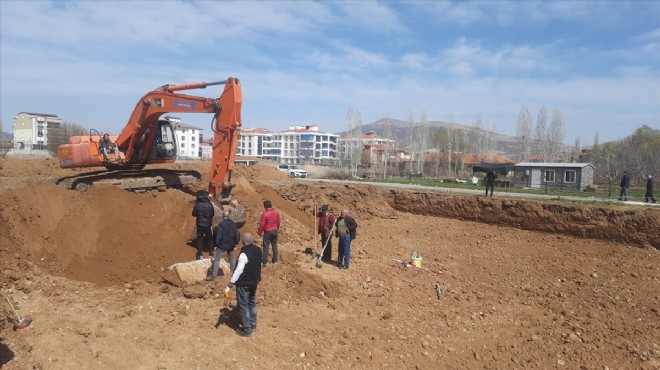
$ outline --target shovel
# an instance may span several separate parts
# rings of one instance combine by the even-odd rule
[[[9,297],[5,295],[7,301],[12,309],[12,310],[16,316],[18,321],[17,329],[23,329],[30,325],[33,319],[32,316],[26,316],[25,318],[21,318],[18,314],[10,300]]]
[[[332,236],[332,232],[333,232],[336,225],[336,221],[335,223],[333,223],[329,236],[326,240],[326,242],[317,260],[316,261],[316,267],[320,268],[323,266],[323,262],[322,260],[323,254],[328,244],[328,243]]]

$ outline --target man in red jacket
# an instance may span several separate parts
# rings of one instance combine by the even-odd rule
[[[264,211],[262,214],[257,234],[261,237],[263,233],[262,245],[263,249],[262,266],[267,267],[270,246],[272,245],[272,261],[273,265],[278,264],[278,233],[280,226],[280,213],[272,207],[272,203],[269,199],[264,202]]]
[[[316,215],[319,219],[318,227],[318,231],[321,236],[321,246],[326,248],[322,252],[323,254],[322,259],[326,262],[330,262],[332,254],[332,232],[334,228],[335,222],[335,216],[329,211],[329,207],[326,203],[326,205],[322,205],[321,209]]]

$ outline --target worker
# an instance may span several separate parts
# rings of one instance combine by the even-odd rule
[[[120,161],[119,151],[115,143],[110,140],[108,133],[104,133],[103,137],[99,142],[99,149],[104,157],[104,161],[109,162],[110,160],[108,156],[108,151],[113,150],[116,162]]]
[[[231,277],[226,290],[227,291],[236,285],[237,304],[241,318],[242,328],[235,331],[238,335],[245,337],[249,337],[256,331],[257,325],[256,289],[261,279],[261,267],[262,253],[261,249],[254,244],[254,239],[253,235],[249,233],[245,233],[242,237],[243,246],[240,252],[237,265]]]
[[[338,244],[338,256],[337,267],[341,269],[348,269],[350,265],[351,243],[356,236],[356,229],[358,225],[353,218],[348,215],[349,213],[347,209],[342,209],[340,216],[337,220],[336,225],[336,235],[339,239]]]
[[[646,178],[647,178],[646,189],[645,198],[644,202],[648,202],[650,197],[652,201],[652,203],[656,203],[656,200],[653,195],[653,189],[654,185],[653,180],[653,176],[649,174]]]
[[[203,256],[204,242],[208,245],[209,257],[213,255],[213,240],[212,223],[214,216],[214,208],[210,201],[208,193],[205,192],[197,197],[197,201],[192,212],[192,216],[196,217],[196,222],[197,230],[196,234],[197,240],[197,248],[196,259],[201,260]]]
[[[627,171],[624,171],[621,179],[620,186],[620,194],[618,200],[621,201],[627,201],[628,191],[630,183],[630,179],[627,173]]]
[[[330,262],[332,253],[332,231],[334,227],[336,221],[335,217],[329,210],[329,206],[325,204],[321,206],[321,210],[315,215],[319,218],[318,227],[318,231],[321,236],[321,245],[323,249],[323,253],[322,260],[326,262]]]
[[[489,170],[485,177],[484,181],[486,186],[486,196],[488,196],[488,191],[490,187],[490,195],[492,198],[493,194],[493,191],[495,183],[495,180],[497,177],[494,170],[490,169],[492,170]]]
[[[273,265],[278,265],[278,233],[280,226],[280,219],[281,221],[280,213],[274,209],[270,200],[267,200],[263,202],[264,207],[264,211],[261,216],[260,222],[257,234],[261,237],[263,235],[262,241],[263,253],[262,267],[267,267],[269,253],[269,249],[272,245],[272,261]]]
[[[233,253],[240,240],[240,235],[237,226],[230,217],[230,210],[223,210],[223,219],[217,228],[215,240],[214,256],[211,275],[206,278],[207,281],[214,281],[218,274],[220,260],[226,252],[232,274],[235,269],[235,262]]]

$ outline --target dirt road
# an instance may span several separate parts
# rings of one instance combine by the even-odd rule
[[[266,268],[258,291],[259,329],[251,339],[240,338],[232,331],[239,326],[234,300],[221,296],[227,277],[182,288],[166,285],[160,277],[163,267],[194,258],[194,249],[188,240],[195,221],[190,213],[198,188],[138,194],[108,188],[79,193],[56,187],[53,180],[70,172],[58,168],[52,160],[0,162],[0,248],[3,291],[15,301],[20,315],[34,315],[34,323],[24,330],[12,331],[13,314],[6,303],[0,311],[0,363],[4,369],[95,369],[336,368],[473,369],[477,368],[526,369],[660,369],[660,256],[657,243],[660,210],[649,208],[564,205],[546,201],[477,198],[473,196],[384,189],[368,185],[295,182],[271,167],[238,167],[236,195],[249,209],[248,221],[242,230],[255,232],[264,199],[270,199],[283,215],[280,265]],[[349,208],[359,224],[350,270],[339,270],[328,264],[318,269],[307,249],[321,250],[314,242],[312,207],[326,203],[334,210]],[[441,275],[395,263],[392,259],[408,260],[415,249],[423,256],[422,266],[443,271]],[[192,165],[208,179],[208,163]]]

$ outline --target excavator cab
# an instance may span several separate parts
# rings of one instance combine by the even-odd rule
[[[169,120],[169,116],[160,120],[151,128],[146,131],[140,141],[139,147],[151,147],[147,155],[147,162],[152,163],[160,163],[174,161],[177,155],[177,148],[176,137],[174,131],[175,123]],[[153,141],[153,145],[146,145],[143,143],[149,141]]]

